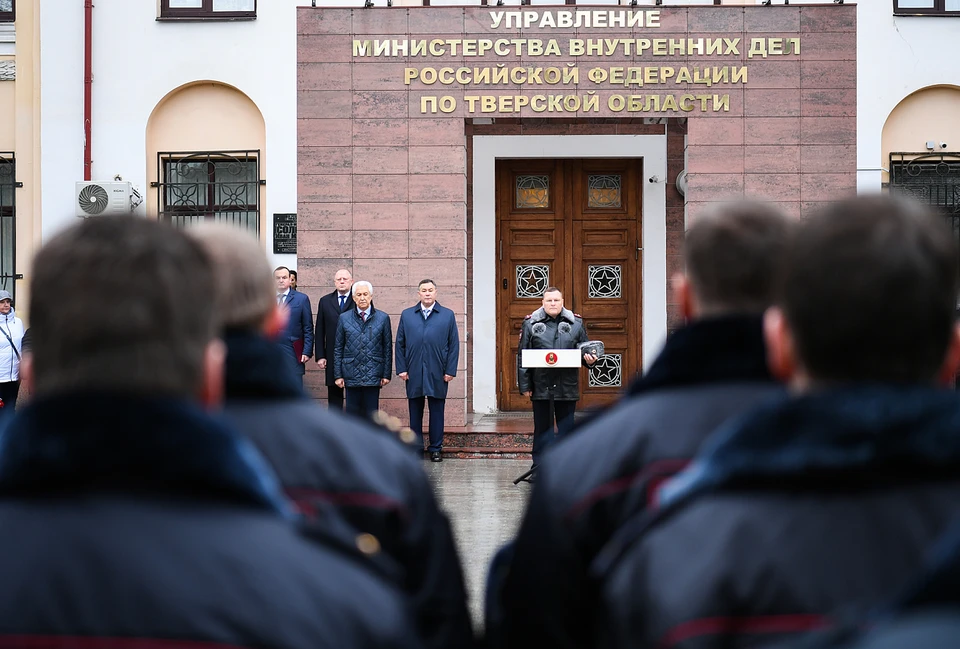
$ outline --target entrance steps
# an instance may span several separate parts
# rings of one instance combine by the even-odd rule
[[[532,412],[506,412],[493,414],[471,413],[467,415],[468,420],[467,425],[462,427],[448,426],[444,433],[444,455],[454,457],[529,458],[533,437],[533,421]]]

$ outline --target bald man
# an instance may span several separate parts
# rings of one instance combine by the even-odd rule
[[[344,268],[337,271],[334,278],[335,290],[319,299],[315,332],[316,350],[315,356],[318,366],[325,371],[325,384],[328,390],[328,408],[342,411],[344,402],[344,390],[336,385],[333,370],[335,337],[339,315],[355,306],[351,291],[352,275],[350,270]]]

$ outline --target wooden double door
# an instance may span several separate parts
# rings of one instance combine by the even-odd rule
[[[500,410],[529,410],[529,401],[517,390],[516,359],[522,322],[526,316],[541,306],[543,292],[549,285],[562,289],[565,307],[582,316],[590,339],[603,340],[606,354],[591,369],[581,369],[581,408],[610,404],[641,368],[641,290],[642,249],[641,228],[642,159],[536,159],[498,161],[496,182],[498,257],[497,293],[498,405]]]

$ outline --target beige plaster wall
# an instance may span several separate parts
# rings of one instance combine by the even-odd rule
[[[13,146],[3,148],[16,152],[17,180],[24,184],[17,192],[16,272],[25,276],[16,283],[17,313],[29,327],[29,289],[33,256],[40,246],[42,210],[41,200],[40,93],[40,14],[39,0],[19,0],[16,4],[16,81],[0,83],[13,87]]]
[[[935,141],[937,145],[933,152],[953,152],[960,151],[960,122],[957,118],[960,113],[960,88],[949,86],[937,86],[923,89],[910,95],[901,101],[890,114],[884,125],[882,133],[882,158],[879,162],[881,167],[888,168],[890,152],[926,152],[926,141]],[[939,147],[939,142],[945,142],[948,146],[944,150]],[[883,181],[888,182],[889,176],[884,172]]]
[[[13,151],[16,143],[16,121],[7,117],[15,114],[16,90],[16,82],[4,81],[0,83],[0,116],[5,116],[0,121],[0,151]],[[4,57],[3,60],[8,60],[8,57]]]
[[[161,151],[203,151],[260,150],[261,178],[266,167],[266,133],[264,119],[258,107],[243,93],[229,85],[208,81],[191,84],[174,90],[159,103],[149,118],[146,130],[147,178],[151,183],[157,180],[157,153]],[[146,198],[147,216],[156,217],[159,210],[157,190],[149,187]],[[260,193],[261,215],[261,232],[265,226],[264,204],[266,191],[261,187]]]

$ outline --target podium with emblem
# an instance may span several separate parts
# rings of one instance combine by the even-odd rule
[[[540,368],[581,368],[583,352],[577,348],[572,349],[520,349],[520,366],[525,369]],[[527,481],[536,469],[532,468],[513,480],[514,485],[523,481]],[[550,418],[553,422],[554,414],[554,404],[552,395],[550,401]]]

